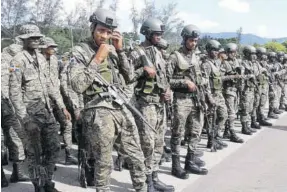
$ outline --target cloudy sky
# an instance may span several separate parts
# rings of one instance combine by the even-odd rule
[[[184,20],[186,24],[195,24],[199,26],[203,32],[235,32],[241,25],[243,28],[243,33],[252,33],[264,37],[287,37],[287,0],[156,0],[156,8],[171,2],[177,2],[178,6],[179,16]],[[129,31],[133,29],[129,18],[131,3],[132,0],[119,0],[119,10],[117,15],[120,20],[120,30],[125,31]],[[81,0],[63,0],[65,11],[69,12],[75,9],[75,8]],[[134,0],[139,9],[144,7],[143,0]],[[107,2],[106,8],[109,4]],[[107,1],[111,3],[111,0]]]

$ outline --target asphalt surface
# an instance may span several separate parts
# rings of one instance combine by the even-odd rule
[[[198,147],[205,152],[203,158],[206,163],[206,168],[209,169],[209,174],[205,176],[194,175],[190,175],[189,179],[185,180],[178,179],[172,176],[170,172],[171,168],[171,163],[163,163],[160,169],[160,179],[166,183],[174,185],[177,191],[189,192],[193,191],[200,192],[251,192],[255,191],[266,192],[287,192],[287,160],[287,152],[286,148],[287,132],[287,113],[283,113],[272,127],[266,127],[251,136],[244,135],[240,134],[240,122],[236,122],[236,129],[240,136],[245,140],[244,144],[239,144],[228,142],[228,148],[214,153],[205,148],[207,140],[204,136]],[[64,150],[62,150],[60,160],[57,165],[58,169],[55,173],[56,188],[63,192],[95,192],[95,187],[90,187],[85,189],[80,187],[78,180],[78,166],[68,166],[64,165]],[[117,192],[133,191],[130,176],[128,170],[124,170],[121,172],[113,171],[111,178],[111,190]],[[33,192],[33,185],[29,182],[24,182],[20,183],[10,183],[8,188],[2,188],[2,192]],[[4,170],[8,179],[10,178],[12,162],[9,165],[4,167]],[[182,147],[181,152],[181,161],[183,166],[186,147]],[[76,146],[74,146],[74,154],[76,154]],[[112,155],[116,158],[116,152]],[[275,123],[274,119],[269,122]]]

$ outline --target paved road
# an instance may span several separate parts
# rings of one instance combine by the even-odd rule
[[[207,140],[203,138],[199,146],[205,151],[204,159],[210,172],[207,176],[190,175],[189,180],[183,180],[175,178],[170,174],[171,163],[164,163],[160,168],[160,179],[167,183],[174,185],[177,192],[182,191],[186,192],[195,191],[202,192],[206,191],[215,192],[247,192],[252,191],[269,192],[273,191],[280,192],[287,192],[287,183],[285,182],[287,177],[287,153],[285,141],[287,138],[287,113],[284,113],[273,128],[265,128],[250,136],[239,134],[245,140],[245,144],[237,144],[228,142],[229,146],[226,149],[213,153],[205,148]],[[95,188],[84,189],[80,187],[77,178],[77,166],[66,166],[60,163],[55,174],[55,180],[57,188],[63,192],[94,192]],[[117,192],[133,191],[129,174],[127,170],[120,172],[115,171],[112,173],[111,186],[111,190]],[[2,192],[33,192],[33,187],[31,183],[27,182],[12,184],[7,188],[2,188]],[[11,172],[11,162],[10,165],[5,167],[5,173],[9,179]],[[181,161],[183,167],[184,157],[186,150],[184,146],[181,151],[182,156]],[[237,131],[240,132],[240,123],[237,121]],[[59,161],[63,162],[64,153],[62,149],[61,160]],[[113,157],[116,157],[115,152]]]

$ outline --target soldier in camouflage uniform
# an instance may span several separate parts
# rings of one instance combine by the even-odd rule
[[[1,55],[1,122],[2,132],[5,138],[7,146],[9,151],[9,158],[13,163],[13,169],[10,181],[14,183],[20,181],[28,181],[29,179],[28,177],[24,176],[21,169],[21,165],[25,158],[24,148],[26,141],[26,136],[23,128],[17,118],[13,107],[9,98],[9,80],[10,72],[9,70],[10,62],[17,53],[22,51],[22,46],[15,44],[13,44],[6,48],[5,47]],[[2,149],[5,147],[1,143]]]
[[[234,124],[236,116],[236,112],[238,96],[237,96],[239,84],[240,83],[239,79],[230,79],[223,82],[223,95],[225,99],[228,114],[228,118],[225,125],[224,135],[223,136],[224,138],[228,138],[233,142],[239,143],[243,143],[244,141],[236,135],[234,128]],[[228,43],[225,48],[225,50],[227,54],[227,59],[222,64],[222,70],[224,73],[224,75],[237,75],[240,69],[240,65],[237,59],[236,60],[237,46],[235,43]]]
[[[222,92],[222,77],[223,77],[221,69],[221,64],[218,58],[218,52],[221,48],[221,44],[215,40],[209,40],[206,46],[206,50],[208,54],[208,57],[205,62],[201,65],[203,77],[209,80],[207,91],[211,96],[209,99],[209,107],[210,121],[211,123],[214,115],[213,113],[215,110],[216,116],[215,122],[216,120],[217,127],[214,127],[216,141],[219,146],[223,147],[227,147],[227,144],[221,141],[222,136],[221,131],[225,130],[224,129],[225,123],[227,119],[227,109],[224,98]],[[207,147],[210,148],[212,147],[212,140],[211,135],[209,135]]]
[[[284,70],[283,66],[284,52],[281,51],[277,52],[277,61],[275,65],[276,71],[275,80],[276,78],[277,84],[276,88],[277,96],[275,100],[275,111],[279,113],[281,113],[284,111],[279,110],[280,105],[281,101],[282,91],[284,88],[284,84],[282,79],[282,75],[283,75],[285,70]]]
[[[244,67],[244,74],[246,75],[241,92],[240,102],[241,108],[240,112],[241,114],[242,134],[252,135],[252,133],[257,131],[250,128],[251,120],[251,116],[253,111],[254,99],[255,83],[255,77],[254,73],[257,73],[254,71],[254,67],[256,60],[256,49],[252,46],[248,45],[243,48],[243,52],[244,58],[242,62],[242,66]]]
[[[144,157],[140,145],[140,141],[137,128],[133,117],[130,111],[124,105],[120,105],[115,102],[106,88],[101,85],[95,77],[98,72],[106,81],[119,87],[125,89],[125,81],[123,75],[128,81],[130,77],[130,66],[126,56],[122,48],[122,37],[119,32],[113,30],[117,27],[115,13],[111,11],[103,9],[97,9],[90,18],[92,38],[87,42],[74,47],[72,53],[76,60],[71,70],[71,83],[75,92],[83,94],[85,106],[82,116],[83,125],[87,154],[88,158],[95,157],[95,178],[96,188],[98,192],[103,192],[110,191],[110,176],[112,169],[112,152],[114,141],[120,136],[120,142],[121,154],[123,154],[130,167],[130,173],[135,191],[146,191]],[[114,46],[105,43],[111,39]]]
[[[276,58],[276,53],[274,52],[269,52],[268,57],[268,62],[267,67],[269,74],[269,95],[268,93],[269,99],[269,107],[268,118],[278,119],[279,118],[276,113],[275,108],[275,102],[276,92],[275,88],[277,83],[275,79],[275,75],[274,74],[276,70],[274,66],[275,66]]]
[[[203,111],[199,106],[201,105],[195,97],[201,97],[196,92],[197,86],[203,86],[203,81],[199,64],[199,58],[195,53],[200,32],[197,26],[193,25],[188,25],[183,28],[181,33],[183,45],[178,51],[174,51],[170,56],[168,63],[167,73],[170,83],[171,88],[174,93],[174,98],[173,102],[174,110],[174,115],[173,119],[171,140],[172,158],[172,175],[182,179],[187,179],[189,173],[204,175],[208,173],[207,169],[202,168],[205,164],[196,154],[197,145],[198,145],[203,125],[204,116]],[[185,170],[182,169],[180,165],[180,146],[181,138],[184,134],[184,130],[186,133],[186,139],[188,146],[185,162]]]
[[[58,61],[56,56],[55,55],[55,49],[58,45],[55,43],[53,39],[49,37],[44,37],[46,38],[43,38],[42,52],[45,57],[47,61],[47,69],[46,73],[48,78],[51,79],[47,82],[51,82],[48,85],[48,89],[52,89],[56,90],[57,97],[54,99],[52,98],[50,102],[52,105],[54,115],[56,119],[60,124],[62,132],[64,144],[65,144],[65,163],[68,165],[73,165],[71,164],[77,165],[78,163],[76,159],[76,158],[71,155],[72,141],[72,128],[71,115],[66,109],[62,96],[60,92],[60,85],[59,74]]]
[[[272,126],[272,124],[268,122],[267,121],[266,115],[264,113],[265,106],[268,98],[269,82],[269,73],[267,63],[267,55],[266,48],[262,47],[258,47],[256,50],[257,60],[259,63],[262,69],[262,75],[260,72],[260,77],[259,82],[262,82],[259,84],[261,84],[259,88],[262,90],[260,90],[259,101],[259,106],[257,110],[257,119],[260,125],[265,126]]]
[[[136,120],[141,140],[141,144],[146,160],[145,162],[146,166],[146,172],[148,179],[148,187],[161,191],[173,191],[174,187],[163,183],[158,178],[158,174],[159,164],[163,151],[166,116],[165,109],[165,102],[170,100],[170,90],[166,75],[166,63],[163,58],[161,52],[154,46],[159,43],[164,31],[164,25],[159,19],[150,18],[143,22],[140,30],[141,34],[145,35],[145,41],[135,48],[130,57],[132,63],[135,69],[134,76],[130,83],[136,82],[135,89],[136,101],[135,105],[147,120],[155,129],[152,129],[141,121]]]
[[[49,94],[56,96],[55,91],[52,86],[48,91],[48,79],[46,74],[47,66],[48,65],[44,56],[38,52],[40,38],[43,36],[37,26],[33,25],[23,25],[20,29],[21,33],[20,37],[23,41],[23,50],[16,55],[11,62],[10,67],[12,71],[10,77],[10,87],[9,91],[11,101],[15,109],[16,115],[23,125],[27,133],[27,157],[29,174],[36,191],[43,190],[47,192],[57,192],[54,182],[52,182],[55,164],[60,150],[60,145],[58,137],[58,133],[59,128],[52,113],[49,101]],[[42,171],[44,168],[46,173],[37,174],[40,167]],[[43,158],[40,157],[36,158],[36,154],[43,154]],[[33,133],[38,133],[38,135],[31,134]]]
[[[282,75],[282,79],[284,87],[283,86],[281,101],[282,108],[286,110],[284,111],[287,111],[287,75],[285,72],[285,75]],[[287,54],[284,54],[283,63],[283,67],[286,71],[287,67]]]

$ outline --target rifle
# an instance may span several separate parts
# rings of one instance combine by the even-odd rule
[[[155,132],[156,132],[155,128],[144,118],[140,111],[139,111],[133,106],[129,103],[129,98],[127,94],[120,88],[107,82],[100,74],[96,72],[95,74],[96,76],[95,80],[104,87],[109,94],[109,95],[113,100],[115,102],[121,106],[124,105],[134,114],[143,120],[143,122],[147,125]],[[102,96],[103,96],[101,92],[99,95]]]
[[[80,182],[81,187],[86,188],[87,188],[86,176],[85,171],[86,173],[87,164],[87,160],[86,151],[83,149],[79,149],[79,161],[80,159],[78,166],[78,173],[81,175],[78,175],[78,178]]]
[[[37,181],[38,191],[41,192],[45,192],[44,187],[48,178],[46,169],[42,166],[42,160],[41,151],[42,151],[40,146],[39,145],[41,144],[40,137],[40,131],[38,126],[36,125],[31,121],[28,122],[30,123],[25,124],[25,128],[29,137],[31,140],[32,148],[33,148],[36,161],[36,165],[34,165],[33,174],[33,179],[36,179]]]

